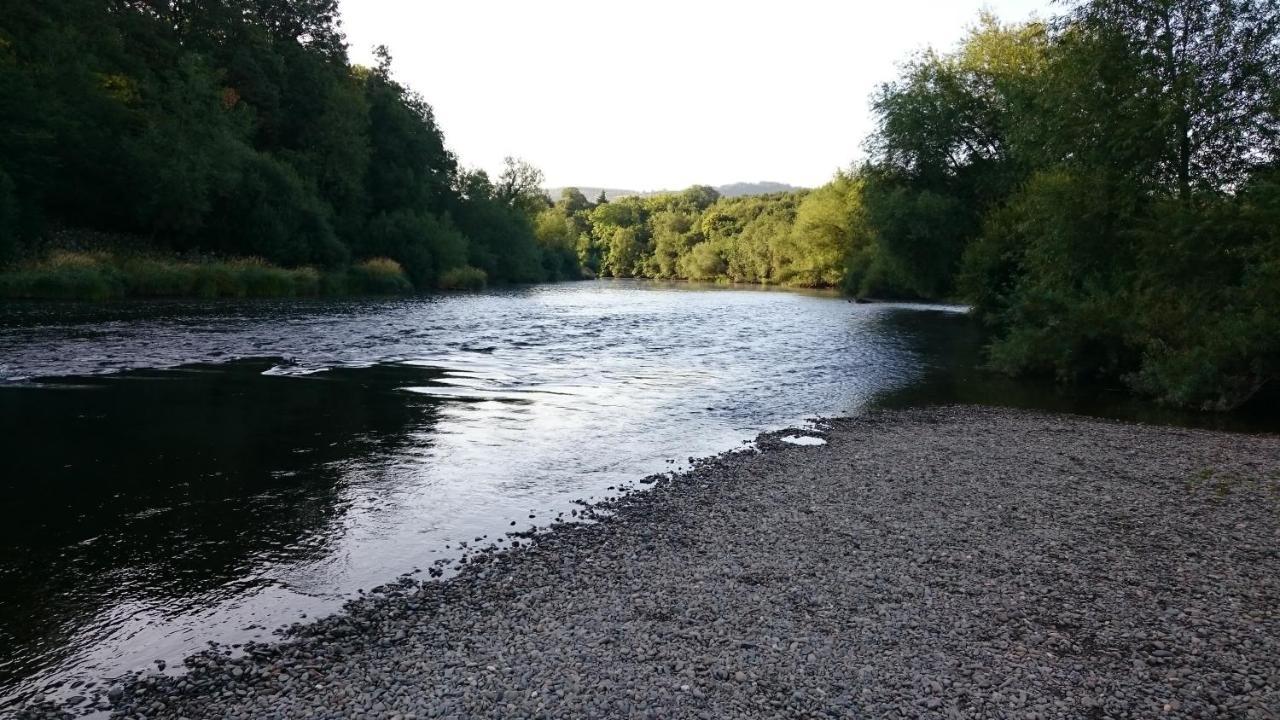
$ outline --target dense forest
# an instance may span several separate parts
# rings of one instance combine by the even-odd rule
[[[873,160],[863,169],[862,214],[872,231],[852,247],[873,247],[870,264],[851,263],[847,279],[861,285],[877,275],[858,275],[882,261],[891,285],[929,297],[956,295],[970,302],[997,334],[990,353],[993,366],[1013,372],[1045,373],[1063,380],[1121,380],[1134,389],[1171,403],[1204,408],[1234,408],[1280,375],[1280,6],[1273,0],[1091,0],[1050,21],[1007,26],[985,16],[954,52],[915,57],[874,99],[880,127],[870,142]]]
[[[0,7],[0,263],[30,254],[30,246],[68,230],[91,229],[90,243],[109,237],[114,252],[154,251],[256,258],[274,265],[339,270],[358,260],[380,259],[365,270],[399,266],[419,288],[478,281],[536,281],[560,277],[574,261],[535,244],[530,208],[541,199],[541,174],[514,159],[497,179],[458,167],[425,100],[393,79],[390,56],[382,49],[377,68],[352,66],[337,21],[337,0],[64,0],[36,3],[2,0]]]
[[[966,300],[993,329],[990,364],[1005,371],[1049,375],[1063,381],[1116,381],[1172,404],[1210,409],[1234,408],[1280,375],[1280,6],[1273,0],[1091,0],[1052,20],[1006,25],[984,14],[957,48],[947,53],[925,52],[905,63],[900,77],[882,86],[872,100],[879,126],[868,142],[868,160],[815,191],[716,201],[704,187],[664,197],[625,200],[589,208],[569,194],[538,219],[543,239],[579,236],[578,253],[583,264],[603,274],[840,286],[860,296]]]
[[[1058,17],[1009,25],[983,14],[956,48],[913,55],[871,100],[877,123],[864,160],[817,189],[728,198],[707,186],[643,197],[589,198],[571,187],[547,198],[538,169],[513,158],[497,178],[458,166],[423,98],[394,80],[386,51],[373,69],[350,64],[334,0],[65,0],[53,3],[0,2],[0,264],[0,295],[55,295],[57,277],[112,272],[129,294],[222,293],[218,277],[271,278],[315,291],[328,284],[349,291],[424,289],[597,276],[662,278],[842,288],[857,296],[968,301],[992,330],[991,364],[1009,372],[1046,374],[1064,381],[1114,380],[1175,405],[1234,408],[1280,374],[1280,12],[1276,0],[1093,0],[1071,3]]]

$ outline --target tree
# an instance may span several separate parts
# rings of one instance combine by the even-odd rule
[[[526,163],[511,161],[496,185],[482,173],[462,173],[446,145],[430,104],[394,78],[390,52],[379,46],[374,69],[351,66],[338,22],[337,0],[227,0],[223,2],[179,2],[67,0],[55,3],[8,3],[0,26],[0,180],[0,228],[5,260],[16,256],[15,238],[36,239],[52,224],[114,232],[140,247],[261,256],[279,263],[333,266],[379,253],[397,258],[421,287],[430,287],[442,273],[472,259],[485,264],[492,280],[540,280],[550,272],[573,277],[558,261],[547,266],[534,235],[533,216],[549,203],[540,195],[541,174]],[[575,230],[586,230],[585,220],[574,218]]]
[[[571,187],[562,189],[560,198],[556,204],[557,208],[566,216],[570,217],[578,213],[590,210],[592,205],[589,201],[578,188]]]
[[[799,205],[784,253],[791,259],[779,279],[792,284],[817,287],[840,285],[846,270],[844,264],[853,247],[855,235],[860,229],[862,188],[859,180],[840,172],[832,182],[806,195]]]
[[[983,215],[1005,200],[1026,175],[1025,165],[1015,152],[1013,141],[1038,91],[1050,42],[1044,26],[1038,23],[1006,26],[984,13],[957,50],[946,55],[928,51],[911,60],[900,79],[882,86],[872,102],[879,124],[868,144],[874,161],[862,171],[866,185],[864,199],[870,230],[877,234],[877,251],[866,255],[894,271],[880,276],[897,278],[897,292],[922,297],[946,297],[955,291],[953,280],[966,247],[981,233]]]
[[[1066,381],[1091,380],[1117,381],[1170,403],[1212,409],[1235,408],[1280,374],[1273,318],[1257,309],[1275,301],[1277,257],[1274,176],[1278,148],[1275,91],[1280,64],[1280,10],[1273,2],[1246,0],[1095,0],[1083,2],[1053,24],[1044,58],[1019,81],[1035,91],[1020,95],[1005,131],[1010,165],[1027,178],[981,215],[982,231],[965,249],[961,288],[997,332],[989,352],[993,365],[1014,372],[1045,373]]]
[[[493,191],[495,199],[532,216],[550,204],[547,200],[542,189],[544,178],[543,172],[526,161],[509,156],[504,159],[504,167],[495,184]]]
[[[1280,117],[1276,105],[1275,89],[1280,82],[1280,11],[1271,0],[1097,0],[1081,4],[1066,18],[1063,68],[1068,72],[1106,61],[1114,72],[1123,72],[1140,100],[1124,102],[1118,111],[1096,117],[1105,126],[1128,125],[1121,137],[1141,137],[1152,151],[1154,182],[1175,190],[1185,202],[1198,190],[1221,192],[1238,189],[1253,172],[1275,161],[1274,149],[1280,136]],[[1092,60],[1079,54],[1093,52]]]

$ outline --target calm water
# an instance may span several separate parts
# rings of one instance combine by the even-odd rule
[[[165,659],[171,666],[210,641],[233,643],[267,636],[279,625],[331,611],[353,595],[457,553],[458,543],[547,523],[579,498],[602,497],[613,487],[737,446],[765,430],[798,424],[813,416],[857,413],[872,404],[907,405],[940,400],[987,401],[1138,416],[1148,410],[1110,400],[1067,398],[1037,387],[991,379],[970,369],[978,341],[972,321],[954,308],[852,304],[835,296],[602,281],[410,300],[222,303],[136,303],[94,307],[21,305],[0,309],[0,434],[6,466],[0,484],[0,707],[39,693],[70,695],[72,682],[100,680]]]

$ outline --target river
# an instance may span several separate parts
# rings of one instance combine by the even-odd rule
[[[958,307],[852,303],[832,294],[597,281],[407,299],[222,302],[139,302],[98,305],[15,304],[0,309],[0,427],[5,465],[0,496],[0,708],[43,695],[66,698],[90,683],[165,661],[170,670],[211,641],[229,645],[269,637],[279,626],[334,611],[347,599],[405,574],[424,579],[434,562],[517,531],[572,517],[576,499],[599,499],[650,474],[682,469],[690,459],[739,447],[761,431],[802,424],[812,417],[855,414],[873,406],[1002,397],[1013,404],[1078,410],[1098,407],[1029,386],[990,378],[971,369],[977,344],[974,322]]]

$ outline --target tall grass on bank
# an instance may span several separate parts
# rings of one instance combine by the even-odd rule
[[[483,270],[470,266],[463,266],[448,270],[441,274],[438,285],[441,290],[479,290],[485,288],[487,281],[487,275]]]
[[[398,262],[384,257],[367,259],[355,265],[347,274],[347,281],[351,292],[359,294],[385,294],[404,293],[412,291],[413,287],[404,270]]]
[[[134,297],[186,297],[209,298],[294,297],[347,294],[379,294],[408,292],[413,289],[399,263],[385,258],[366,260],[345,271],[322,272],[310,267],[282,268],[256,258],[190,261],[154,256],[133,256],[104,252],[78,252],[57,250],[40,259],[26,262],[0,272],[0,298],[13,299],[78,300],[96,301]]]

